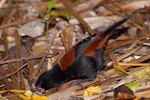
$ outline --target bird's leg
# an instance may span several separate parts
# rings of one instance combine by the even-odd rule
[[[69,85],[72,86],[76,86],[74,85],[78,86],[83,89],[84,88],[82,84],[79,82],[81,80],[78,80],[73,82]]]
[[[102,75],[103,77],[107,79],[107,77],[104,72],[105,71],[99,71],[98,70],[97,75]]]
[[[95,79],[96,75],[93,75],[85,79],[81,79],[74,82],[72,82],[70,86],[72,86],[76,85],[82,88],[83,89],[84,88],[82,84],[80,84],[84,82],[93,81]]]

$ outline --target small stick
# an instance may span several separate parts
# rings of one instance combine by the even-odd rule
[[[10,23],[6,24],[0,26],[0,29],[2,29],[13,26],[26,23],[29,22],[36,20],[38,18],[33,19],[21,20]]]
[[[134,49],[130,51],[125,54],[121,55],[122,56],[117,57],[117,61],[120,61],[125,58],[131,55],[141,48],[141,46],[139,46]]]
[[[83,19],[78,13],[77,15],[77,11],[76,13],[70,5],[72,5],[66,2],[65,2],[63,3],[67,11],[75,17],[81,24],[90,34],[91,35],[95,33],[90,27]]]
[[[25,60],[32,60],[41,58],[46,56],[47,57],[52,57],[58,54],[56,54],[56,53],[52,55],[51,54],[47,54],[43,55],[30,57],[25,57],[27,58],[23,57],[18,59],[13,59],[0,62],[0,65],[9,63],[14,62]],[[50,55],[52,56],[49,56]]]
[[[23,68],[29,64],[26,63],[20,67],[16,70],[10,74],[6,74],[5,76],[0,77],[0,80],[7,78],[15,74]]]

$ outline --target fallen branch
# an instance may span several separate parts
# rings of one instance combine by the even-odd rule
[[[20,21],[21,20],[16,21],[3,25],[0,26],[0,29],[2,29],[13,26],[27,23],[28,22],[30,22],[36,20],[38,18],[35,18],[33,19],[22,20]]]
[[[14,59],[3,61],[0,62],[0,65],[9,63],[16,62],[24,60],[26,61],[27,60],[31,60],[38,59],[44,57],[52,57],[58,54],[56,53],[52,54],[54,55],[50,54],[47,54],[38,56],[28,57],[23,57],[18,59]]]

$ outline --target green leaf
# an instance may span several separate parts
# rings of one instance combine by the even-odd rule
[[[146,67],[142,66],[144,67],[139,67],[131,71],[130,70],[130,74],[132,74],[139,80],[141,80],[142,78],[142,80],[150,78],[150,66],[144,66]]]
[[[133,92],[137,92],[136,91],[138,88],[143,82],[129,82],[131,83],[127,83],[126,86],[132,90]]]
[[[48,8],[48,10],[50,10],[55,7],[56,3],[54,0],[50,0],[52,1],[49,1],[47,6]]]
[[[68,21],[70,18],[70,17],[68,13],[63,11],[60,11],[60,14],[66,18]]]

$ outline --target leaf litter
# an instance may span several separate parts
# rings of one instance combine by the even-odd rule
[[[140,99],[148,100],[150,97],[150,57],[149,53],[150,49],[150,31],[149,10],[150,4],[148,0],[142,1],[106,0],[78,0],[74,1],[70,0],[52,0],[54,1],[46,0],[8,0],[10,1],[0,0],[0,7],[0,44],[1,47],[0,52],[0,71],[0,99],[4,100],[8,99],[11,100],[21,100],[20,95],[27,97],[24,92],[18,93],[17,91],[24,90],[22,91],[28,90],[32,91],[31,95],[33,100],[34,96],[41,100],[40,95],[35,95],[35,89],[34,84],[41,73],[51,68],[55,64],[57,63],[62,56],[72,45],[94,33],[101,33],[114,23],[132,13],[135,13],[134,17],[129,21],[120,27],[120,30],[125,33],[117,38],[109,39],[106,48],[104,52],[104,56],[107,61],[107,66],[103,73],[105,75],[98,75],[95,80],[83,83],[82,84],[83,88],[76,86],[70,86],[70,81],[58,87],[48,90],[45,95],[48,100],[75,100],[79,99],[83,100],[92,100],[119,99],[121,100],[126,98],[134,100],[142,100]],[[94,92],[91,96],[83,97],[85,89],[92,88],[91,91],[94,91],[93,86],[99,86],[102,92]],[[44,21],[43,21],[45,17],[49,19]],[[30,96],[28,100],[32,100]],[[71,9],[67,8],[71,6]]]

